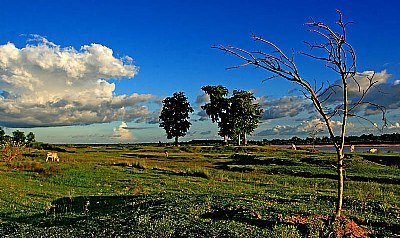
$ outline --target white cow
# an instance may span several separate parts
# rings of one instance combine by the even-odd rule
[[[292,144],[291,147],[293,150],[297,150],[296,145],[294,144]]]
[[[48,152],[46,158],[46,162],[50,161],[48,160],[59,162],[59,158],[57,152]]]
[[[377,153],[378,151],[378,149],[374,148],[370,148],[369,151],[371,153]]]

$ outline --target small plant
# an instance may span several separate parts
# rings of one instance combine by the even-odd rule
[[[70,200],[71,204],[73,200],[73,199],[75,196],[75,191],[73,188],[71,191],[70,189],[67,193],[67,196]]]
[[[112,163],[112,165],[117,166],[128,167],[132,167],[140,169],[146,169],[146,166],[141,162],[137,161],[133,163],[132,163],[128,161],[121,161],[123,162],[114,163],[116,162]]]
[[[89,212],[90,201],[89,200],[87,201],[86,202],[84,206],[84,210],[83,208],[85,214],[87,215]]]
[[[214,180],[222,182],[226,182],[229,181],[229,176],[223,173],[220,173],[216,174],[213,178]]]
[[[43,168],[43,167],[42,163],[35,161],[31,161],[33,162],[17,162],[10,165],[15,169],[15,170],[33,172],[37,173],[40,175],[46,177],[59,173],[61,170],[59,167],[51,166],[48,168]]]
[[[133,163],[131,166],[135,168],[142,169],[146,169],[146,167],[143,163],[136,161],[138,162]]]
[[[282,225],[278,225],[274,226],[272,232],[271,237],[282,237],[293,238],[302,237],[301,234],[294,225],[286,225],[280,224]]]
[[[47,214],[48,216],[48,214],[52,208],[56,208],[55,207],[51,202],[46,202],[45,206],[44,206],[43,210],[46,216]]]
[[[209,173],[205,170],[200,169],[196,169],[186,168],[184,172],[182,173],[187,176],[199,177],[208,179],[209,177]]]
[[[62,170],[61,169],[57,167],[52,166],[46,169],[44,169],[40,171],[39,172],[40,175],[47,177],[51,175],[53,175],[58,173]]]

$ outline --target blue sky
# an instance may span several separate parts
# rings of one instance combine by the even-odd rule
[[[251,68],[228,70],[224,68],[241,63],[236,59],[210,47],[218,44],[233,45],[248,49],[258,49],[249,36],[254,33],[274,42],[285,50],[307,51],[307,47],[302,41],[313,39],[303,24],[311,18],[333,25],[338,16],[335,10],[340,8],[346,21],[356,22],[348,28],[349,42],[355,47],[359,72],[372,71],[377,72],[384,94],[375,97],[377,101],[387,107],[390,124],[384,133],[398,132],[400,120],[398,116],[400,68],[399,22],[399,1],[380,0],[332,1],[238,1],[126,1],[119,0],[109,1],[21,1],[3,0],[0,9],[0,101],[0,125],[9,133],[14,130],[33,131],[40,141],[59,143],[126,143],[167,141],[164,131],[156,123],[161,99],[178,91],[184,91],[196,111],[191,115],[192,125],[188,135],[181,140],[202,139],[217,139],[217,126],[197,115],[203,98],[200,88],[206,85],[225,85],[229,90],[238,89],[252,90],[266,111],[262,123],[251,138],[256,139],[288,138],[296,135],[304,138],[318,121],[318,117],[308,109],[308,103],[299,97],[294,84],[277,79],[262,83],[270,74]],[[312,81],[337,80],[336,76],[319,64],[301,56],[296,56],[296,61],[304,77]],[[349,128],[349,134],[378,133],[368,122],[353,119]],[[378,115],[362,112],[373,120],[379,120]]]

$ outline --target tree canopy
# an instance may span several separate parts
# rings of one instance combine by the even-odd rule
[[[26,137],[24,133],[24,132],[17,130],[12,132],[13,136],[13,141],[17,143],[24,144],[25,144]]]
[[[159,115],[160,124],[159,126],[165,129],[168,139],[175,138],[175,143],[178,144],[178,138],[186,135],[186,134],[189,129],[191,124],[189,120],[190,119],[189,114],[194,111],[183,92],[175,92],[172,97],[166,97],[163,101],[163,107],[160,116]]]
[[[216,86],[203,86],[202,89],[210,98],[210,102],[200,107],[206,111],[207,115],[209,115],[213,122],[218,124],[219,130],[218,134],[224,138],[224,142],[227,143],[227,139],[229,134],[230,128],[231,127],[229,117],[230,119],[230,101],[227,97],[229,93],[228,89],[223,86],[220,85]]]
[[[241,142],[241,137],[243,137],[244,144],[247,144],[247,139],[246,135],[250,135],[258,127],[263,111],[258,103],[253,103],[255,98],[252,92],[248,91],[238,90],[234,90],[233,95],[230,99],[231,104],[230,115],[231,126],[230,137],[237,139],[239,146]]]
[[[213,122],[218,123],[219,131],[219,135],[223,137],[226,144],[228,136],[229,137],[236,140],[240,146],[241,138],[242,135],[245,144],[247,143],[246,136],[247,134],[251,134],[257,127],[263,111],[259,104],[252,103],[255,98],[252,92],[241,90],[234,90],[232,97],[227,97],[229,93],[228,89],[223,86],[220,85],[216,86],[205,86],[201,88],[210,98],[210,102],[201,107],[209,115]]]

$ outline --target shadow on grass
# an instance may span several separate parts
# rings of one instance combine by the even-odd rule
[[[234,208],[234,209],[225,207],[227,208],[218,208],[211,212],[204,213],[204,214],[200,217],[205,219],[222,220],[232,220],[237,222],[246,223],[250,225],[255,226],[262,228],[266,228],[270,229],[275,226],[278,222],[274,220],[272,221],[273,220],[268,221],[268,220],[261,219],[261,215],[260,215],[249,210],[244,208]]]
[[[77,236],[81,234],[109,237],[120,236],[136,237],[144,232],[148,232],[142,237],[157,237],[157,230],[168,227],[171,237],[185,237],[189,235],[204,237],[211,231],[220,236],[230,237],[228,233],[232,228],[242,231],[243,227],[272,230],[277,226],[293,224],[279,218],[278,214],[286,211],[276,207],[268,207],[267,211],[258,208],[254,209],[250,204],[241,202],[239,197],[225,196],[211,196],[206,194],[195,196],[171,194],[160,194],[156,195],[120,196],[93,196],[65,197],[54,200],[48,210],[40,214],[12,219],[12,215],[0,214],[1,219],[0,226],[0,234],[4,236],[23,234],[47,234],[52,237],[64,234],[66,236],[70,235]],[[400,227],[396,225],[383,223],[366,224],[381,227],[389,231],[393,231]],[[304,237],[309,235],[310,228],[303,224],[294,224]],[[294,201],[284,198],[270,198],[280,203],[289,203]],[[320,197],[318,198],[333,202],[334,197]],[[225,224],[237,224],[233,227],[228,225],[222,231],[220,226]],[[305,197],[299,197],[294,200],[301,200]],[[197,211],[192,208],[202,208]],[[22,227],[26,231],[21,231]]]
[[[272,165],[293,166],[297,164],[297,163],[289,160],[287,159],[273,158],[263,159],[258,158],[256,155],[248,154],[234,154],[229,157],[230,161],[225,162],[221,162],[215,163],[217,169],[234,170],[236,171],[236,169],[240,170],[241,168],[239,167],[230,167],[233,165]],[[241,169],[245,170],[241,172],[247,172],[255,170],[253,169],[247,168],[243,168]]]
[[[317,178],[337,180],[337,175],[334,168],[334,161],[327,159],[322,159],[309,157],[301,159],[300,162],[291,161],[290,159],[272,158],[265,158],[261,159],[254,155],[244,154],[246,155],[236,154],[229,157],[230,161],[216,163],[216,168],[225,170],[243,172],[251,172],[257,169],[255,166],[266,166],[271,165],[271,167],[267,167],[263,169],[263,172],[273,175],[287,175],[305,178]],[[353,175],[348,174],[345,179],[350,181],[367,182],[373,182],[385,184],[400,184],[400,179],[396,178],[376,177]],[[311,165],[327,167],[326,173],[315,173],[308,171],[303,171],[299,169],[291,169],[290,166],[297,166],[302,165],[306,167]],[[368,156],[369,160],[384,161],[388,164],[392,165],[398,163],[400,164],[400,158],[396,156]]]
[[[165,155],[163,154],[149,154],[133,153],[125,153],[121,155],[121,157],[130,158],[136,158],[153,159],[160,159],[165,158]]]
[[[1,214],[1,219],[15,222],[31,224],[37,227],[68,226],[74,225],[79,222],[92,219],[95,217],[112,217],[127,216],[132,211],[141,210],[145,210],[151,207],[158,207],[161,209],[164,202],[163,199],[150,198],[150,199],[145,196],[79,196],[77,197],[64,197],[53,201],[47,208],[43,209],[43,212],[34,215],[16,218],[13,218],[5,214]]]
[[[373,162],[383,165],[391,166],[395,166],[400,167],[400,156],[390,155],[377,155],[373,154],[369,155],[363,154],[365,155],[360,155],[364,158],[363,159]]]
[[[189,169],[181,171],[177,171],[165,169],[157,168],[153,168],[153,170],[161,172],[165,174],[172,175],[187,177],[196,177],[208,179],[210,178],[210,176],[206,171],[200,170],[191,170]]]
[[[61,234],[65,231],[72,232],[71,234],[101,234],[106,231],[110,234],[136,234],[142,229],[151,231],[155,224],[171,225],[175,231],[173,237],[186,237],[181,234],[198,234],[202,237],[206,236],[209,228],[218,233],[218,220],[225,220],[235,221],[244,224],[236,226],[256,226],[261,229],[265,228],[270,229],[278,222],[272,219],[261,219],[258,214],[244,208],[233,209],[214,209],[214,211],[207,210],[200,210],[195,213],[189,208],[206,207],[209,195],[190,196],[182,195],[170,195],[160,194],[156,196],[152,195],[126,196],[94,196],[64,197],[53,201],[47,211],[34,215],[13,218],[11,214],[0,214],[1,221],[0,226],[0,235],[5,236],[25,233],[21,230],[27,229],[32,234],[48,234]],[[219,204],[224,203],[230,203],[236,200],[231,197],[213,197],[213,201]],[[209,219],[215,221],[210,223]],[[195,214],[199,218],[194,218]]]

